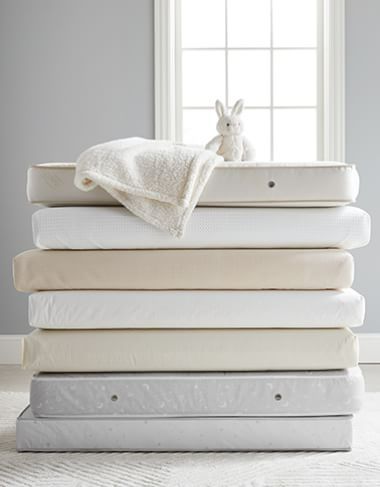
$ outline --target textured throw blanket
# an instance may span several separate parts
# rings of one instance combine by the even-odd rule
[[[99,185],[130,211],[139,217],[160,229],[167,230],[176,237],[182,237],[188,220],[215,165],[224,159],[210,151],[177,144],[167,141],[155,141],[139,138],[128,138],[113,141],[91,147],[81,154],[77,162],[75,178],[75,186],[84,191],[89,191]]]

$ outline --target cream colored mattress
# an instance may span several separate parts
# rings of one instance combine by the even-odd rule
[[[157,371],[239,371],[282,370],[323,370],[352,368],[358,364],[358,350],[356,337],[347,328],[335,329],[239,329],[211,330],[205,329],[159,330],[36,330],[23,339],[23,367],[30,370],[48,372],[120,372]]]
[[[196,208],[189,221],[183,238],[178,239],[138,218],[124,208],[118,207],[63,207],[42,209],[32,214],[33,234],[35,246],[42,249],[86,249],[205,248],[332,248],[351,249],[361,247],[368,243],[370,235],[370,217],[365,211],[354,207],[326,208]]]
[[[216,167],[200,198],[199,205],[204,206],[341,206],[355,201],[359,190],[359,177],[354,165],[334,162],[285,163],[275,162],[271,163],[229,162]],[[119,205],[110,195],[100,188],[87,192],[82,192],[73,185],[75,163],[52,163],[35,165],[28,170],[27,195],[30,202],[50,206],[75,205]]]
[[[45,291],[35,293],[29,296],[29,322],[32,327],[50,329],[153,328],[307,328],[357,327],[363,324],[365,309],[365,301],[363,296],[351,289],[343,290],[303,291],[287,290],[215,290],[123,291]]]
[[[351,287],[353,279],[353,257],[347,252],[338,250],[256,249],[184,249],[182,250],[123,250],[53,251],[31,250],[18,255],[14,260],[14,283],[17,291],[30,292],[45,290],[63,290],[96,289],[101,290],[118,289],[122,290],[175,289],[330,289]]]

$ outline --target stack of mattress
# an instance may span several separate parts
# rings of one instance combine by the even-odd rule
[[[351,329],[363,324],[365,299],[352,289],[353,259],[347,250],[367,245],[371,225],[366,212],[347,205],[356,199],[359,183],[355,166],[329,162],[309,164],[231,163],[216,167],[181,240],[151,226],[127,211],[100,188],[84,194],[73,186],[75,164],[45,164],[32,167],[28,174],[28,200],[46,206],[33,214],[33,237],[37,249],[20,254],[14,261],[15,288],[29,294],[29,323],[35,329],[24,341],[23,366],[36,372],[31,382],[30,404],[17,421],[17,449],[22,451],[127,450],[147,451],[210,450],[347,450],[352,445],[352,415],[360,408],[364,383],[358,366],[358,344]]]

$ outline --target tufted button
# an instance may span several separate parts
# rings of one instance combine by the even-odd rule
[[[115,394],[111,396],[111,401],[115,402],[116,401],[118,400],[118,396]]]
[[[276,184],[275,181],[272,180],[268,182],[268,187],[271,188],[275,187]]]
[[[280,394],[276,394],[274,397],[276,401],[280,401],[282,399],[282,395]]]

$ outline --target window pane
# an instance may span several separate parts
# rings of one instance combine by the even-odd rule
[[[290,50],[280,50],[273,53],[274,102],[274,106],[294,106],[292,105],[309,106],[316,105],[317,101],[317,76],[316,78],[317,62],[316,51]]]
[[[228,43],[229,47],[270,47],[270,0],[228,0]]]
[[[273,0],[273,43],[275,47],[317,47],[317,0]]]
[[[183,51],[182,66],[183,89],[182,94],[183,106],[214,106],[216,98],[223,100],[225,99],[225,56],[224,52],[214,51]]]
[[[183,109],[183,142],[187,144],[192,144],[204,146],[214,137],[218,135],[216,129],[216,124],[218,119],[215,110],[209,109],[203,109],[199,110],[195,109]]]
[[[270,160],[270,113],[268,109],[247,109],[243,112],[242,117],[244,124],[244,134],[250,141],[256,150],[256,161],[266,161]]]
[[[317,159],[317,109],[274,109],[274,159],[278,161],[312,161]]]
[[[182,0],[181,8],[182,14],[182,47],[225,47],[225,10],[224,1],[218,0]]]
[[[236,51],[229,51],[228,57],[229,85],[229,104],[233,104],[238,98],[244,98],[246,105],[257,106],[268,106],[270,103],[270,55],[268,51],[254,51],[238,50]]]

